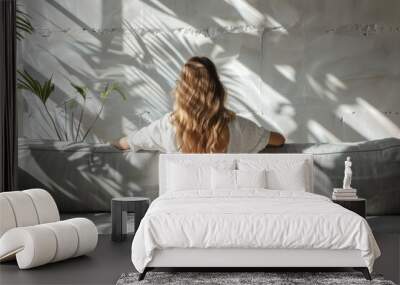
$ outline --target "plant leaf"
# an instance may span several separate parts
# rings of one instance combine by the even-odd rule
[[[24,37],[21,31],[26,33],[31,34],[33,33],[34,29],[30,21],[30,16],[26,13],[21,10],[20,11],[19,5],[17,5],[16,14],[16,27],[17,31],[16,32],[16,36],[18,40],[22,40]]]
[[[16,25],[17,28],[24,31],[28,33],[32,33],[33,29],[33,28],[29,22],[27,20],[17,16],[16,19],[17,20]]]
[[[43,84],[41,97],[43,102],[46,103],[46,102],[53,92],[55,87],[53,83],[52,82],[53,75]]]
[[[126,97],[124,93],[118,84],[119,83],[113,82],[111,83],[107,83],[107,84],[103,92],[100,93],[100,97],[103,99],[107,99],[110,95],[111,93],[115,92],[119,94],[122,98],[124,100],[126,100]]]
[[[21,73],[21,71],[18,71],[18,73],[22,78],[23,79],[19,79],[19,86],[30,91],[35,95],[40,98],[40,99],[43,103],[42,92],[42,87],[38,80],[33,79],[31,75],[27,72],[24,69]]]
[[[24,89],[30,91],[30,92],[35,93],[35,90],[29,85],[24,81],[19,78],[17,80],[17,88],[20,89]]]
[[[109,91],[109,85],[111,84],[107,83],[103,91],[101,92],[100,93],[100,98],[103,99],[103,100],[108,98],[110,92]]]
[[[83,99],[86,100],[88,88],[84,86],[80,86],[75,84],[72,82],[70,82],[71,85],[75,90],[78,94],[80,94]]]
[[[116,82],[113,89],[113,91],[114,91],[119,94],[122,98],[123,100],[127,100],[127,98],[124,92],[121,88]]]
[[[52,81],[52,76],[41,85],[39,81],[34,79],[27,71],[23,70],[22,72],[18,70],[18,74],[22,77],[17,79],[17,87],[21,89],[25,89],[31,92],[35,95],[41,100],[43,104],[47,104],[46,103],[48,99],[54,91],[55,87]]]

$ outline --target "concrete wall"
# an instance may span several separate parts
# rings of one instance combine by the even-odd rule
[[[295,142],[327,142],[354,141],[395,136],[400,137],[400,1],[394,0],[267,0],[201,0],[134,1],[130,0],[48,0],[22,1],[36,29],[35,33],[19,43],[19,68],[25,68],[40,79],[53,75],[57,87],[55,95],[51,100],[51,110],[58,113],[59,123],[63,124],[63,101],[76,96],[67,80],[87,85],[92,90],[101,88],[101,84],[109,80],[119,81],[129,96],[126,102],[117,97],[109,99],[90,139],[94,141],[106,141],[145,125],[171,109],[172,103],[170,95],[181,66],[191,55],[208,55],[215,61],[230,95],[228,102],[230,108],[268,128],[279,130]],[[24,91],[19,99],[19,135],[31,138],[55,137],[43,121],[43,113],[38,110],[39,103]],[[99,107],[99,99],[94,97],[86,103],[89,111],[83,123],[86,129]]]

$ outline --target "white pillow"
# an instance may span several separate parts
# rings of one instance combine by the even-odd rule
[[[229,191],[237,190],[243,188],[266,188],[267,185],[266,180],[266,170],[253,170],[249,171],[245,170],[239,170],[219,169],[211,168],[211,188],[214,190],[231,190]]]
[[[228,160],[226,161],[222,160],[214,161],[210,160],[201,162],[194,163],[191,161],[186,159],[184,160],[179,160],[169,161],[166,166],[167,166],[167,178],[166,176],[167,191],[171,191],[200,190],[211,190],[211,168],[220,169],[235,169],[235,160]]]
[[[226,169],[220,169],[212,168],[211,171],[211,188],[214,190],[224,189],[227,190],[235,190],[236,188],[236,170]]]
[[[282,168],[270,169],[267,173],[268,187],[269,189],[278,190],[301,191],[305,192],[308,188],[307,186],[308,184],[306,180],[305,170],[306,166],[304,163],[302,164],[299,163],[294,165],[288,169]]]
[[[267,188],[267,172],[264,168],[263,170],[236,170],[236,174],[237,188]]]
[[[173,191],[181,191],[197,189],[210,189],[210,167],[206,167],[192,166],[188,167],[181,164],[170,163],[168,170],[167,189]]]
[[[308,179],[310,170],[304,160],[298,161],[294,161],[289,159],[281,160],[268,161],[262,160],[258,160],[240,159],[238,162],[238,168],[241,170],[260,170],[264,169],[267,170],[267,188],[275,190],[301,191],[305,191],[310,188]]]

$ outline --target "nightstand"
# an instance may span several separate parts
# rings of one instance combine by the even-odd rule
[[[356,213],[364,218],[366,217],[366,199],[360,198],[356,198],[358,199],[346,200],[338,200],[334,199],[332,200],[333,202],[338,204],[347,209]]]

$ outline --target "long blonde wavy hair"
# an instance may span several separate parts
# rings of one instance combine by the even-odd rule
[[[192,57],[187,61],[183,67],[174,92],[175,100],[174,110],[171,116],[172,122],[176,130],[176,138],[178,146],[181,152],[186,153],[222,153],[227,151],[230,136],[229,131],[229,123],[236,115],[225,107],[225,103],[227,94],[220,80],[214,63],[206,57]]]

